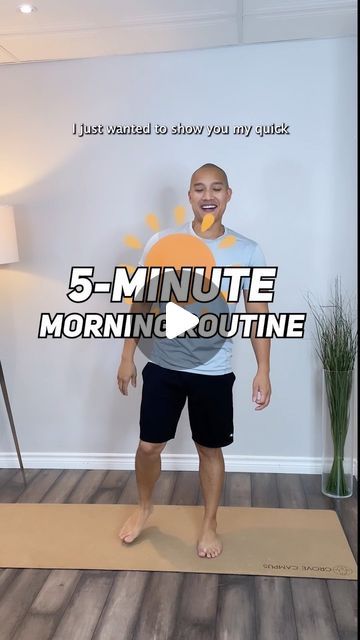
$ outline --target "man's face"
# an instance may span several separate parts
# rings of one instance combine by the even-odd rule
[[[220,221],[226,208],[227,204],[231,197],[232,191],[226,184],[222,175],[218,170],[210,168],[200,169],[193,175],[188,195],[196,220],[201,222],[207,213],[211,213],[214,217],[216,221]]]

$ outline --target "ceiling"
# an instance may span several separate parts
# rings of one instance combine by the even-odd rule
[[[22,15],[17,8],[21,0],[0,0],[0,64],[11,64],[97,57],[136,53],[186,50],[255,43],[302,39],[313,39],[356,35],[357,1],[351,0],[33,0],[37,10],[29,15]]]

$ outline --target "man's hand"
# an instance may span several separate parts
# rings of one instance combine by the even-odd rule
[[[128,387],[130,380],[133,387],[136,387],[137,370],[134,362],[132,359],[128,359],[122,358],[120,364],[117,375],[118,386],[120,391],[123,395],[128,395]]]
[[[271,395],[271,386],[270,381],[269,374],[265,372],[258,371],[253,381],[253,386],[252,399],[257,405],[254,410],[261,410],[265,408],[269,404]]]

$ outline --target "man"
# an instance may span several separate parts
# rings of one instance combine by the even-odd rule
[[[222,552],[222,542],[216,531],[217,525],[216,516],[222,491],[225,474],[222,447],[232,443],[233,429],[232,387],[235,377],[231,369],[231,341],[227,339],[221,348],[210,361],[191,369],[177,368],[176,361],[169,358],[164,362],[159,355],[144,367],[140,421],[140,439],[135,461],[136,476],[139,495],[139,506],[125,523],[119,534],[123,542],[130,543],[138,536],[153,509],[151,498],[153,489],[161,470],[161,454],[169,439],[174,437],[177,423],[186,399],[188,398],[190,424],[194,441],[199,455],[200,482],[203,495],[205,512],[197,544],[197,552],[200,557],[214,558]],[[226,259],[227,265],[254,266],[265,266],[264,257],[257,243],[225,227],[222,223],[222,218],[232,194],[226,174],[219,166],[208,163],[196,170],[192,176],[188,195],[194,214],[193,221],[184,225],[179,231],[198,237],[210,248],[217,267]],[[254,325],[251,340],[258,366],[252,385],[252,399],[256,404],[256,410],[263,410],[270,403],[271,389],[269,376],[270,366],[270,340],[266,338],[256,338]],[[129,338],[125,341],[117,378],[120,391],[127,396],[129,382],[136,386],[136,369],[133,358],[138,340]],[[246,313],[268,313],[268,303],[248,301],[249,277],[243,286]],[[219,247],[231,235],[227,253],[219,253]],[[151,239],[145,248],[145,253],[156,241],[161,232]],[[203,225],[204,217],[211,215],[211,225]],[[147,312],[149,305],[145,305],[136,311]]]

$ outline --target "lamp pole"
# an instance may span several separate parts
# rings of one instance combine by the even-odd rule
[[[10,403],[5,381],[5,379],[1,361],[0,362],[0,384],[10,424],[14,441],[18,459],[22,474],[25,485],[27,484],[20,450],[18,442],[17,436]]]
[[[1,205],[0,208],[0,264],[7,264],[19,261],[15,224],[13,207]],[[25,486],[27,483],[15,427],[9,398],[6,386],[2,365],[0,360],[0,384],[11,428],[20,467]]]

